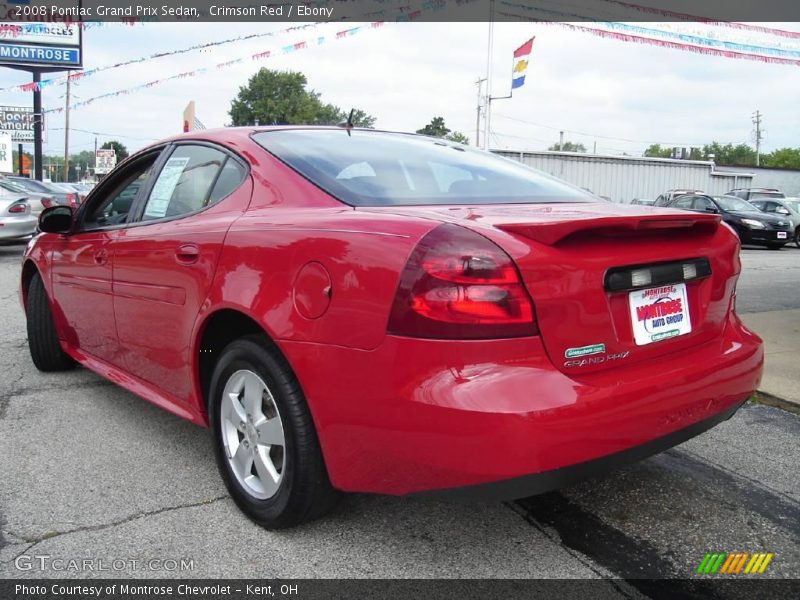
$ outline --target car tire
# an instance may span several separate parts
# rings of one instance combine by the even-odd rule
[[[795,233],[794,240],[796,247],[800,248],[800,228],[799,226]]]
[[[264,336],[247,336],[231,343],[223,350],[215,366],[210,385],[209,416],[218,468],[228,490],[236,504],[251,520],[267,529],[288,528],[322,516],[334,506],[339,496],[330,483],[313,421],[302,391],[289,365]]]
[[[48,372],[68,370],[76,364],[62,349],[57,335],[50,304],[41,276],[37,273],[32,278],[28,288],[26,304],[26,313],[28,344],[31,357],[34,364],[38,370]]]

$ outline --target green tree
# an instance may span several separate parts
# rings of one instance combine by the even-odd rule
[[[307,88],[307,79],[303,73],[291,71],[279,71],[262,68],[248,80],[247,85],[240,87],[237,97],[232,100],[229,112],[234,126],[252,125],[257,122],[262,125],[279,124],[303,124],[336,125],[347,120],[349,113],[334,105],[322,102],[318,93]],[[353,125],[360,127],[372,127],[377,119],[360,109],[355,109],[353,116]]]
[[[111,149],[115,150],[116,156],[118,162],[129,156],[129,153],[124,145],[119,142],[115,140],[110,141],[106,142],[99,148],[104,149]]]
[[[800,148],[783,148],[774,151],[761,157],[761,165],[767,167],[794,169],[800,169]]]
[[[658,144],[653,144],[647,148],[644,153],[644,157],[665,158],[671,158],[672,154],[672,149],[668,147],[662,147]]]
[[[570,141],[566,141],[560,148],[558,144],[554,144],[547,149],[551,151],[576,152],[587,152],[586,148],[583,144],[579,143],[574,143]]]
[[[723,145],[715,141],[710,144],[704,145],[702,149],[702,157],[707,160],[713,155],[715,164],[735,166],[755,166],[756,162],[756,151],[746,144],[739,144],[735,146],[730,143]]]
[[[469,144],[469,137],[462,133],[449,129],[445,124],[444,117],[434,117],[431,122],[421,129],[417,130],[417,133],[446,139],[455,142],[465,144]]]

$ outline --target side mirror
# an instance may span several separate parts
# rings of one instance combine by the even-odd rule
[[[706,206],[704,210],[709,213],[718,214],[719,211],[714,207],[712,206]]]
[[[775,210],[776,214],[787,215],[787,217],[790,213],[786,208],[780,207]]]
[[[45,209],[40,215],[38,225],[40,231],[48,233],[67,233],[72,229],[73,215],[73,211],[71,207],[67,206],[54,206]]]

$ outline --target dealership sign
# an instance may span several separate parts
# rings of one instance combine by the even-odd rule
[[[5,132],[0,132],[0,173],[13,173],[13,148],[10,135]]]
[[[22,143],[34,141],[34,113],[32,107],[16,106],[0,106],[0,132],[9,133],[13,142]],[[42,129],[44,133],[44,122]]]
[[[96,151],[95,164],[95,174],[107,174],[116,166],[116,154],[114,149],[99,149]]]
[[[52,1],[53,6],[14,4],[6,4],[3,8],[5,14],[0,15],[3,20],[0,24],[0,66],[37,67],[47,69],[60,68],[64,69],[79,68],[82,64],[81,28],[79,22],[68,20],[61,14],[66,7],[79,7],[79,1],[57,3]]]

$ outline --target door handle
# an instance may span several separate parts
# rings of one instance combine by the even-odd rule
[[[107,263],[108,257],[108,251],[104,249],[100,249],[95,251],[93,258],[95,265],[103,265]]]
[[[176,251],[176,258],[179,263],[190,264],[197,262],[200,255],[200,251],[198,246],[194,244],[182,244]]]

